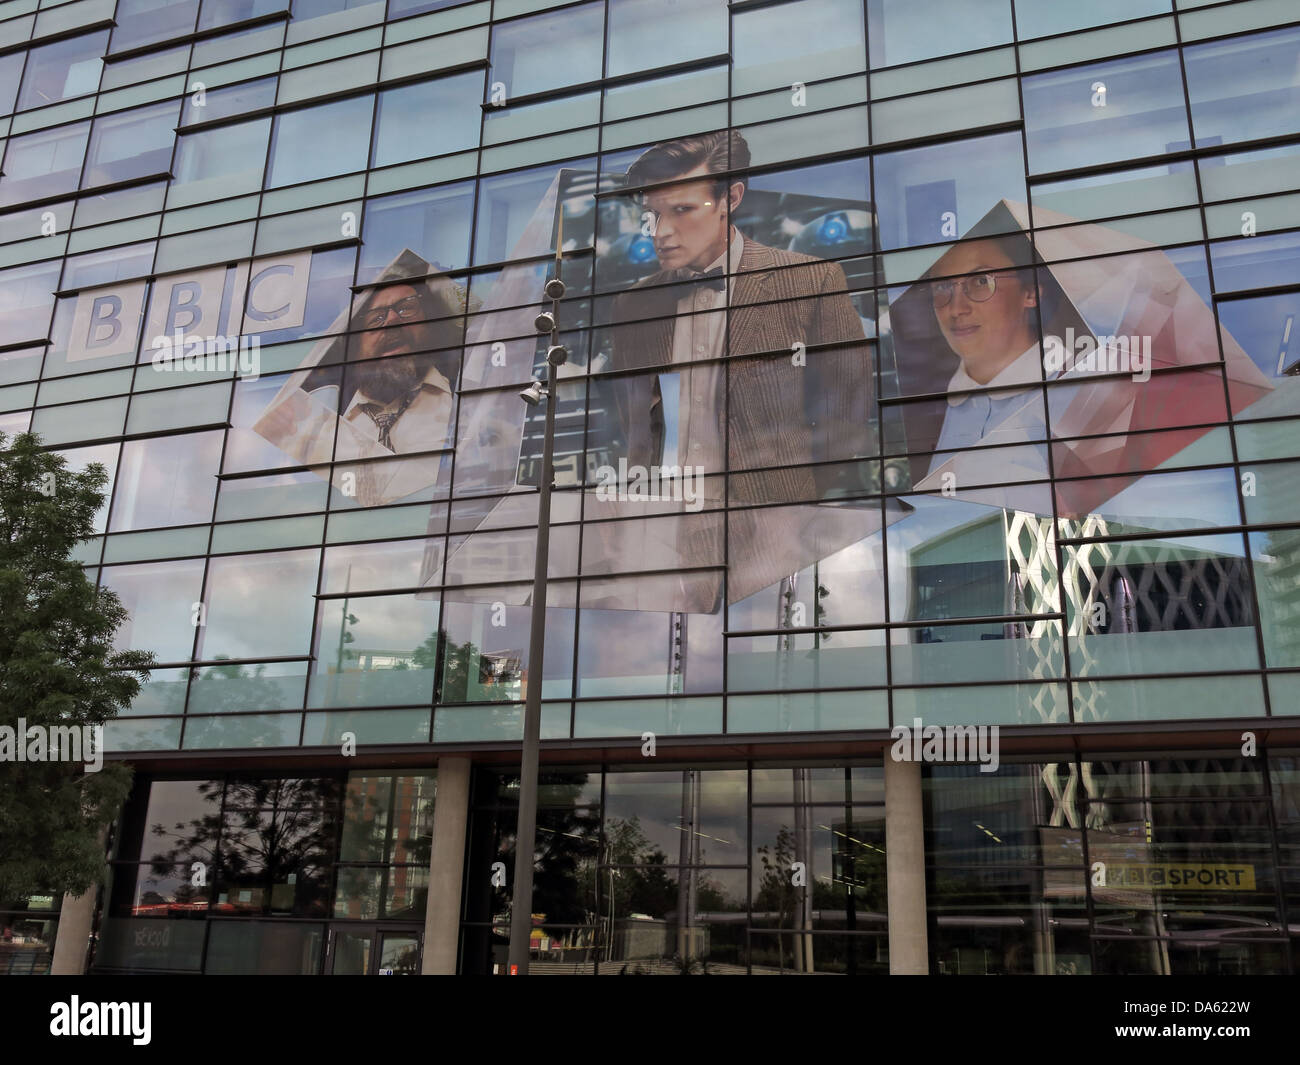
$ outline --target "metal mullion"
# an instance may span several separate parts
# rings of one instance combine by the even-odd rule
[[[1297,134],[1293,132],[1223,145],[1212,145],[1199,148],[1192,148],[1102,163],[1091,164],[1054,171],[1039,172],[1031,175],[1030,182],[1038,184],[1061,181],[1134,169],[1165,167],[1170,163],[1235,154],[1240,154],[1269,148],[1290,146],[1296,142]],[[1161,50],[1170,50],[1173,46],[1164,46]]]
[[[1242,470],[1236,432],[1236,421],[1223,342],[1223,328],[1216,301],[1212,295],[1210,305],[1219,357],[1220,375],[1225,405],[1226,424],[1231,451],[1232,467],[1235,473],[1235,495],[1242,528],[1243,556],[1250,584],[1249,601],[1253,608],[1252,627],[1254,631],[1258,661],[1257,675],[1262,690],[1264,713],[1272,717],[1270,686],[1265,671],[1268,664],[1263,634],[1257,579],[1255,573],[1249,525],[1241,485]],[[1199,158],[1193,164],[1202,229],[1202,247],[1211,294],[1216,290],[1213,260],[1209,253],[1209,230]],[[1197,145],[1186,71],[1185,49],[1182,43],[1180,19],[1175,18],[1175,33],[1190,145]],[[1290,946],[1288,937],[1288,963],[1290,959]]]
[[[712,56],[611,77],[604,74],[598,79],[526,94],[507,100],[503,105],[485,102],[480,105],[485,113],[502,113],[513,107],[526,107],[599,92],[603,94],[608,88],[630,86],[644,82],[648,83],[659,79],[723,66],[729,57],[720,54]],[[608,34],[608,5],[605,9],[605,41]],[[533,12],[529,14],[549,13],[559,9],[550,7],[543,12]],[[607,55],[602,61],[602,70],[607,70]],[[578,0],[584,4],[590,0]]]
[[[1257,298],[1278,295],[1288,295],[1300,292],[1300,284],[1283,283],[1279,285],[1230,290],[1214,293],[1213,300],[1214,304],[1237,302]],[[1300,230],[1283,230],[1268,235],[1291,235],[1295,233],[1300,233]],[[1220,243],[1223,241],[1210,241],[1211,245]]]
[[[1291,934],[1286,891],[1284,885],[1284,872],[1288,867],[1282,862],[1278,838],[1278,823],[1276,803],[1272,786],[1270,758],[1269,752],[1266,746],[1260,753],[1264,792],[1267,801],[1269,833],[1276,895],[1288,969],[1294,974],[1295,968],[1295,937]]]
[[[1077,725],[1074,703],[1074,687],[1068,629],[1069,623],[1063,574],[1065,556],[1060,538],[1061,525],[1056,490],[1057,481],[1050,428],[1051,412],[1046,372],[1037,388],[1045,419],[1044,438],[1048,479],[1047,484],[1051,499],[1051,512],[1048,516],[1056,575],[1055,604],[1060,614],[1059,635],[1062,653],[1061,682],[1064,686],[1067,720]],[[1035,332],[1042,352],[1044,323],[1039,261],[1043,260],[1037,246],[1030,174],[1028,139],[1024,116],[1024,80],[1019,43],[1014,50],[1018,108],[1021,120],[1020,133],[1026,197],[1029,202],[1027,235],[1029,240],[1035,292]],[[1019,40],[1014,3],[1011,13],[1013,39]]]
[[[437,639],[437,659],[429,708],[428,743],[434,743],[439,709],[443,704],[446,659],[451,640],[450,634],[445,627],[448,623],[446,587],[447,566],[450,549],[452,508],[457,484],[456,473],[463,403],[463,381],[467,356],[470,316],[468,298],[464,314],[460,360],[457,375],[450,447],[450,461],[447,465],[446,514],[441,533],[444,545],[436,592],[438,598]],[[471,149],[475,157],[474,173],[470,178],[444,184],[448,187],[468,181],[472,183],[470,224],[466,259],[466,263],[474,263],[477,238],[477,227],[480,202],[482,145],[486,122],[486,113],[481,112],[478,145]],[[495,0],[489,0],[488,23],[488,53],[482,60],[484,92],[490,88],[492,16],[495,8]],[[470,273],[452,272],[448,276],[465,277],[467,297],[472,286]],[[466,857],[472,844],[471,834],[466,834]],[[464,915],[464,896],[458,918],[458,930]],[[367,172],[366,180],[368,193],[371,174]],[[430,539],[427,526],[424,540]],[[468,878],[468,864],[463,875]],[[458,946],[458,967],[460,960],[460,950]],[[366,209],[371,202],[367,196]],[[357,267],[359,277],[359,255]]]

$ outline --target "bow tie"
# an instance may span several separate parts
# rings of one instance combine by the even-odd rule
[[[674,271],[673,281],[679,283],[689,283],[702,285],[703,287],[719,291],[725,290],[726,286],[725,270],[720,266],[708,271],[698,271],[687,268]]]

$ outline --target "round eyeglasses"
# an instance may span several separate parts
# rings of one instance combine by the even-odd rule
[[[391,315],[395,315],[399,320],[408,321],[417,317],[420,313],[421,307],[418,295],[411,295],[390,305],[369,311],[363,316],[363,323],[368,328],[379,328],[385,325]]]
[[[996,292],[996,276],[990,272],[954,280],[937,281],[931,284],[933,305],[937,308],[950,304],[958,285],[968,300],[979,303],[989,300]]]

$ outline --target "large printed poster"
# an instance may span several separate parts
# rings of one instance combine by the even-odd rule
[[[637,573],[637,581],[594,586],[584,603],[602,608],[710,614],[740,602],[909,518],[908,492],[938,496],[982,486],[981,503],[1041,516],[1083,517],[1189,447],[1226,414],[1224,379],[1234,413],[1263,400],[1278,384],[1214,319],[1207,295],[1173,255],[1119,230],[1039,209],[1031,236],[1027,206],[1001,199],[912,282],[883,288],[869,186],[817,196],[774,178],[751,182],[743,136],[720,133],[660,143],[639,154],[624,172],[561,168],[521,220],[514,216],[506,259],[496,269],[449,275],[417,247],[406,247],[338,310],[335,322],[251,425],[255,433],[365,507],[455,494],[458,525],[446,551],[430,549],[422,579],[476,599],[475,587],[513,578],[519,587],[482,593],[518,605],[528,600],[542,434],[542,409],[527,407],[517,393],[543,373],[546,341],[533,326],[559,243],[568,290],[560,323],[569,354],[556,395],[556,521],[582,521],[582,531],[552,537],[552,574],[605,578]]]

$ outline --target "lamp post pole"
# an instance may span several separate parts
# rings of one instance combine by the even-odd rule
[[[559,255],[557,251],[557,277],[548,281],[544,289],[552,304],[551,313],[537,316],[537,329],[551,334],[547,355],[547,385],[544,393],[545,410],[542,461],[539,475],[538,516],[535,566],[532,595],[528,667],[529,671],[525,703],[515,863],[508,956],[509,975],[527,975],[529,967],[537,812],[541,701],[544,649],[554,433],[558,369],[567,359],[567,351],[559,342],[559,302],[566,290],[559,276]]]

